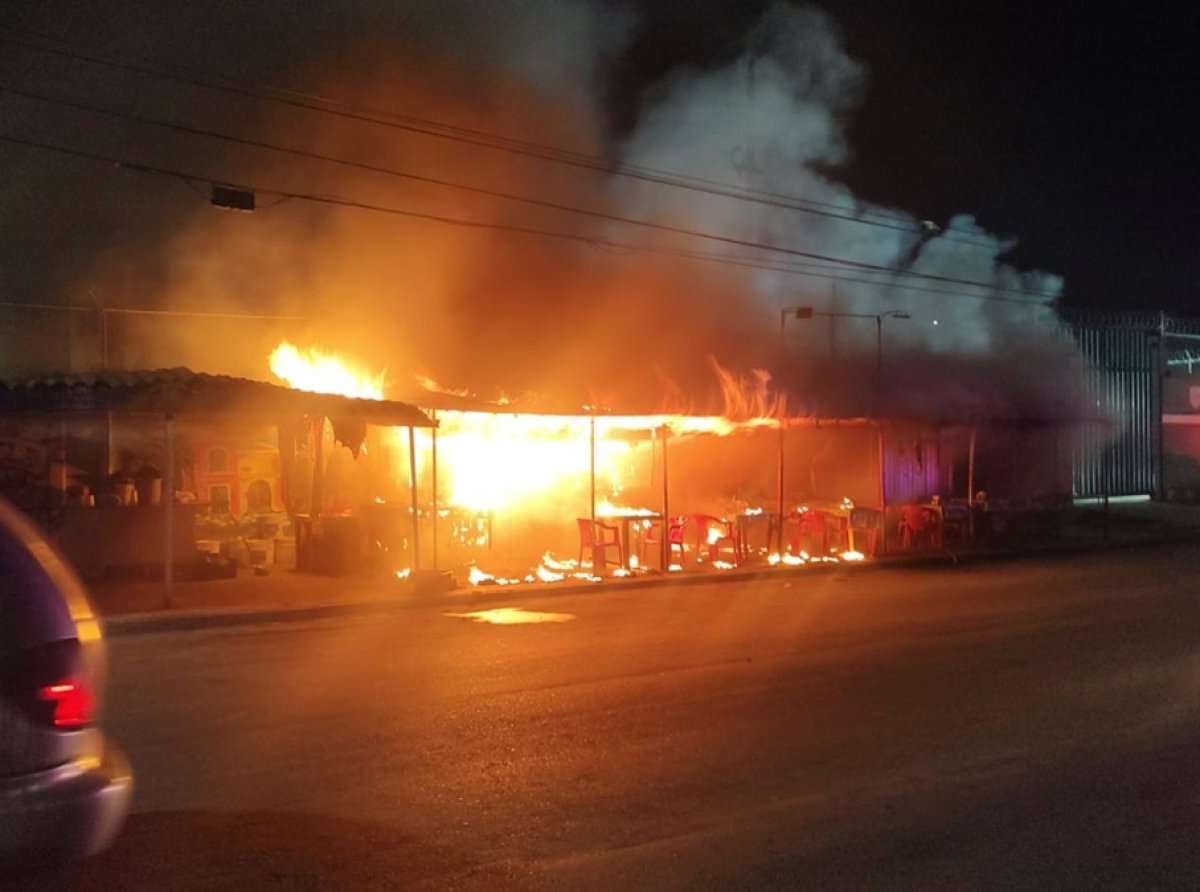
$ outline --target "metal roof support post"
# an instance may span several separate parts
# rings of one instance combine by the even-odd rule
[[[311,515],[315,520],[322,512],[324,495],[323,490],[324,463],[323,448],[325,417],[322,413],[316,416],[317,421],[311,492]]]
[[[970,510],[968,516],[968,534],[970,541],[974,542],[975,528],[975,500],[974,483],[976,450],[977,426],[973,425],[970,430],[969,439],[967,488],[967,499]]]
[[[594,529],[596,517],[596,495],[595,491],[596,469],[596,434],[595,409],[591,406],[590,411],[589,427],[590,455],[589,459],[590,481],[589,485],[590,503],[590,519]],[[595,569],[595,557],[593,553],[593,569]]]
[[[781,402],[781,412],[779,420],[778,438],[777,473],[777,497],[776,544],[777,554],[784,555],[783,533],[785,506],[785,431],[787,419],[786,404],[786,395],[784,395]]]
[[[662,515],[660,542],[661,560],[661,566],[665,572],[669,568],[670,550],[669,534],[670,526],[670,521],[668,491],[668,439],[669,427],[664,424],[657,432],[661,434],[662,461]]]
[[[438,529],[439,521],[438,480],[438,457],[437,440],[438,428],[437,411],[432,409],[431,416],[434,423],[431,430],[431,498],[432,538],[432,566],[435,571],[438,567],[439,559],[438,555],[439,535]]]
[[[162,484],[162,506],[164,522],[164,603],[167,608],[172,607],[174,546],[174,518],[173,514],[174,486],[173,416],[169,414],[165,418],[164,428],[165,450],[165,472]]]
[[[420,561],[419,516],[415,445],[415,429],[411,424],[408,428],[409,454],[409,475],[413,532],[413,572],[421,570]]]
[[[878,450],[880,452],[880,555],[888,555],[888,498],[887,473],[887,452],[883,440],[883,424],[881,420],[878,424]]]

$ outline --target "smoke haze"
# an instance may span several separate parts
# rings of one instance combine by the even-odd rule
[[[111,365],[172,366],[266,378],[266,354],[283,337],[324,347],[386,372],[397,397],[412,394],[417,373],[485,397],[538,393],[571,403],[602,401],[625,408],[721,409],[720,382],[710,362],[743,374],[767,368],[801,411],[856,411],[1043,412],[1061,405],[1054,370],[1072,359],[1045,304],[1062,288],[1057,276],[1016,270],[1001,260],[1011,246],[962,216],[935,234],[902,210],[864,206],[834,176],[850,154],[844,127],[869,84],[869,73],[844,52],[834,20],[820,11],[775,3],[742,38],[742,54],[718,68],[679,70],[644,91],[633,131],[617,136],[603,112],[607,73],[636,27],[633,8],[608,4],[516,1],[308,4],[286,21],[249,3],[198,4],[169,12],[144,3],[66,4],[28,14],[21,25],[105,50],[106,58],[172,61],[251,83],[280,85],[359,108],[379,109],[772,195],[797,196],[842,219],[598,172],[172,82],[24,51],[6,63],[5,81],[41,93],[411,174],[402,177],[140,125],[0,92],[6,132],[256,189],[259,208],[252,215],[213,208],[193,184],[1,144],[0,201],[13,210],[0,261],[2,299],[308,317],[304,320],[120,317],[110,333]],[[618,222],[616,216],[939,278],[917,279],[771,253]],[[81,315],[70,324],[70,363],[97,367],[96,317]],[[595,211],[593,217],[507,200],[499,192]],[[819,316],[780,324],[783,307],[812,306]],[[296,194],[387,208],[400,214],[301,200]],[[700,251],[736,257],[737,263],[705,262],[676,255]],[[1024,360],[1020,375],[994,373],[1018,348]],[[52,338],[64,322],[51,313],[34,321]],[[465,184],[477,192],[430,183],[430,179]],[[1045,294],[1031,305],[1011,292]]]

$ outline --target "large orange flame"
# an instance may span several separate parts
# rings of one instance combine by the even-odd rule
[[[710,433],[725,435],[738,430],[777,425],[778,402],[770,398],[768,374],[757,372],[749,380],[742,381],[718,368],[726,404],[733,417],[672,414],[637,416],[541,415],[439,410],[437,436],[439,502],[474,511],[524,511],[549,509],[559,502],[576,504],[591,490],[591,445],[594,436],[596,484],[619,498],[633,472],[632,461],[637,445],[627,434],[640,432],[643,441],[668,428],[675,435]],[[384,397],[383,374],[372,374],[332,354],[313,349],[302,350],[284,341],[270,355],[271,372],[297,389],[379,399]],[[419,430],[417,464],[422,472],[431,447],[429,432]],[[395,438],[399,449],[407,449],[407,432]],[[407,474],[407,467],[396,467],[397,475]]]
[[[314,348],[301,350],[285,340],[270,353],[269,364],[271,372],[295,389],[360,398],[383,399],[383,374],[374,375],[357,369],[335,356]]]

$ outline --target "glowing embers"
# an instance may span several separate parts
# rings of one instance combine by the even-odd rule
[[[492,519],[487,512],[478,512],[455,509],[441,509],[438,513],[439,519],[448,524],[451,539],[463,547],[487,548],[491,540]]]
[[[522,580],[518,578],[513,578],[497,577],[482,570],[475,566],[471,566],[468,571],[468,583],[473,586],[488,585],[506,585],[519,584]]]
[[[476,622],[497,625],[539,624],[548,623],[566,623],[576,618],[573,614],[529,611],[522,608],[504,607],[463,613],[448,613],[449,617],[469,619]]]
[[[799,554],[786,553],[782,555],[773,552],[768,558],[768,564],[773,567],[782,565],[792,567],[823,563],[838,563],[843,561],[862,560],[861,554],[855,558],[850,556],[858,553],[847,552],[840,556],[831,555],[812,555],[802,550]]]
[[[786,553],[781,557],[773,554],[767,559],[771,566],[775,566],[781,564],[785,566],[802,566],[820,564],[835,564],[854,560],[854,558],[845,556],[853,553],[848,552],[839,554],[833,552],[822,554],[813,554],[802,551],[797,555]]]
[[[522,576],[496,576],[473,565],[468,570],[468,582],[471,587],[510,586],[525,584],[551,584],[574,581],[597,583],[607,580],[637,578],[660,575],[660,570],[640,566],[638,561],[633,559],[631,568],[618,567],[605,575],[599,575],[588,560],[580,563],[572,559],[562,560],[555,559],[550,552],[546,552],[537,568]],[[815,555],[802,551],[798,554],[786,553],[772,553],[766,556],[766,563],[771,567],[796,567],[861,562],[865,556],[856,551],[846,551],[839,554]],[[684,565],[674,561],[667,566],[667,574],[685,573],[689,570],[704,571],[731,571],[745,568],[724,559],[702,560]]]
[[[573,560],[556,560],[548,551],[543,557],[540,565],[534,570],[522,577],[514,577],[494,576],[473,565],[468,569],[468,584],[474,587],[489,586],[507,586],[525,583],[554,583],[570,580],[584,581],[594,583],[601,582],[603,577],[596,575],[587,561],[581,564]],[[629,575],[627,570],[624,575]]]

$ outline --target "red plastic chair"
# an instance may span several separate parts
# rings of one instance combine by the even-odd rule
[[[578,562],[582,566],[584,552],[588,550],[593,569],[603,570],[610,565],[625,567],[625,557],[618,527],[598,521],[593,521],[589,518],[577,518],[580,537],[580,542]],[[609,549],[616,549],[617,560],[611,560],[608,556]]]
[[[932,508],[921,505],[904,505],[901,509],[899,528],[902,548],[909,550],[941,547],[941,530],[940,515]]]
[[[824,538],[826,551],[839,554],[848,550],[850,538],[849,528],[850,522],[848,515],[837,513],[825,513],[824,518],[825,532]]]
[[[822,512],[810,509],[804,509],[786,514],[783,523],[789,551],[793,554],[798,554],[802,551],[807,553],[825,555],[828,551],[828,533],[825,516]]]
[[[685,534],[687,517],[678,515],[669,517],[667,526],[668,563],[669,565],[676,549],[678,550],[678,564],[685,565]],[[645,566],[648,555],[651,550],[658,551],[662,541],[661,537],[663,521],[659,519],[648,522],[649,526],[641,540],[641,561]]]
[[[868,508],[856,508],[851,511],[849,522],[849,530],[853,536],[855,550],[867,556],[872,556],[877,553],[882,529],[882,513],[876,509]]]
[[[720,559],[722,547],[727,548],[731,553],[729,563],[736,565],[740,564],[741,551],[736,522],[705,514],[697,514],[692,516],[696,529],[697,554],[707,554],[709,562],[715,562]]]

